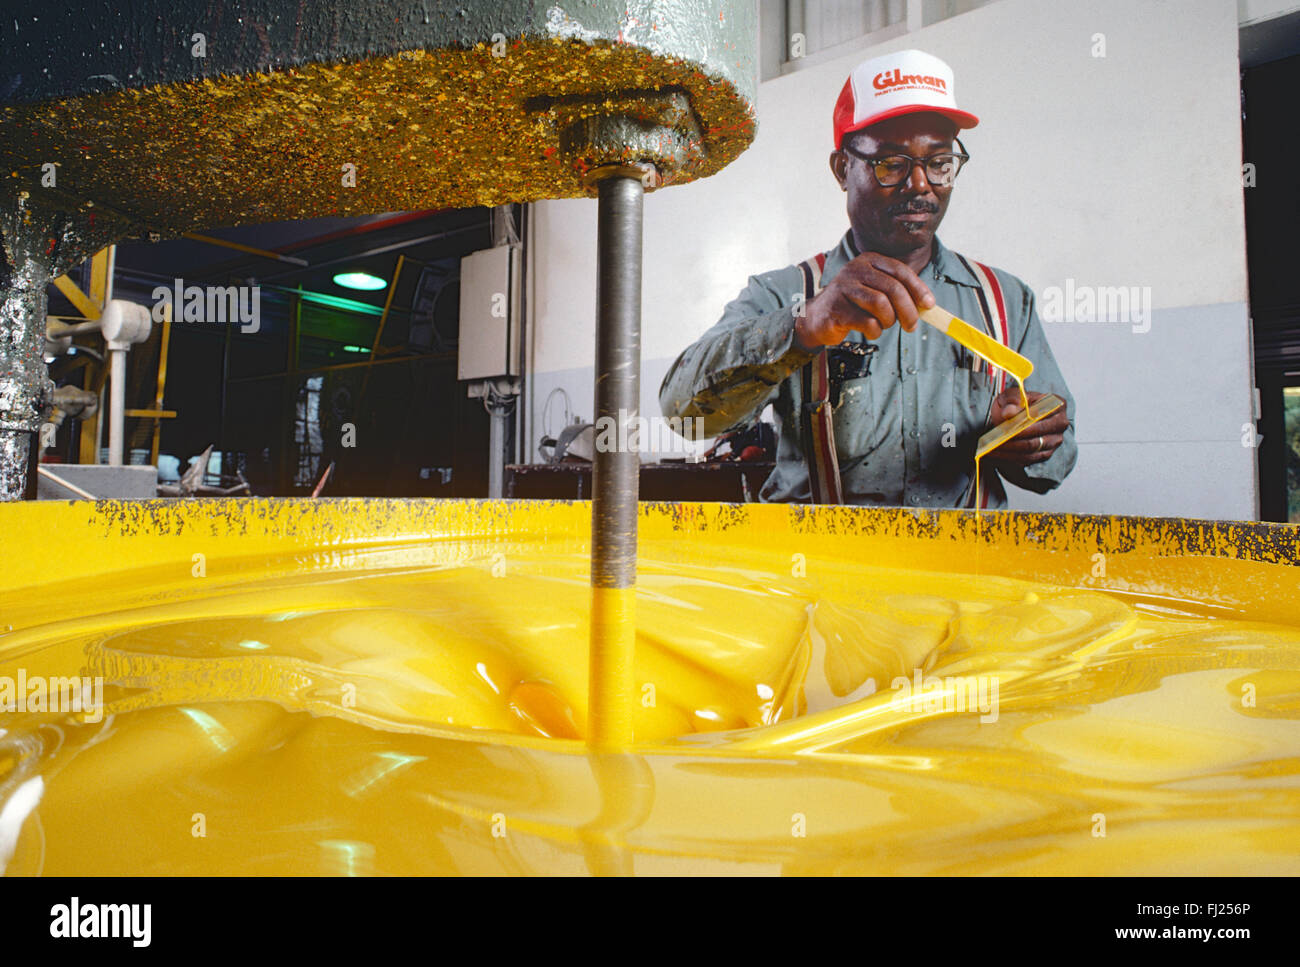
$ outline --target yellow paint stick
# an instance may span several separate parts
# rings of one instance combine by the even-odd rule
[[[996,341],[983,332],[943,309],[936,306],[920,312],[920,318],[992,365],[1009,373],[1018,383],[1022,401],[1022,412],[1027,412],[1030,408],[1024,387],[1025,381],[1033,370],[1033,362]]]

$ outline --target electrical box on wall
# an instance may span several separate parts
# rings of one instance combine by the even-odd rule
[[[458,379],[467,380],[520,375],[520,336],[521,324],[520,299],[521,251],[518,245],[504,245],[470,254],[461,260],[458,359]]]

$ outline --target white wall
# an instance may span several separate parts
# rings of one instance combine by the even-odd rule
[[[1237,6],[1239,22],[1243,26],[1271,19],[1300,10],[1300,4],[1294,0],[1238,0]]]
[[[641,412],[657,416],[659,382],[676,355],[711,325],[752,274],[780,267],[834,245],[847,228],[844,201],[828,169],[832,106],[848,72],[861,58],[915,46],[945,58],[955,69],[957,103],[980,116],[982,124],[962,138],[973,158],[958,184],[940,235],[947,245],[1020,276],[1037,291],[1064,284],[1149,287],[1155,311],[1149,333],[1119,324],[1048,324],[1047,333],[1078,404],[1079,465],[1061,489],[1041,497],[1014,491],[1013,506],[1031,509],[1248,519],[1255,516],[1254,451],[1241,445],[1242,425],[1252,420],[1237,64],[1238,4],[1232,0],[1105,0],[1085,4],[1003,0],[883,44],[776,78],[758,88],[758,139],[734,164],[709,180],[654,193],[646,201]],[[525,460],[537,460],[541,405],[553,386],[564,385],[582,417],[593,417],[595,201],[579,200],[536,204],[531,251],[532,319]],[[1105,36],[1105,57],[1093,57],[1098,33]]]

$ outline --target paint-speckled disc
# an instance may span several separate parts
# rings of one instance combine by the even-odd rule
[[[32,208],[63,207],[85,216],[88,201],[100,220],[120,216],[134,234],[146,229],[165,235],[204,227],[436,207],[462,207],[584,195],[582,173],[595,159],[583,159],[560,136],[580,116],[609,112],[632,117],[633,129],[620,161],[639,161],[669,134],[672,147],[666,184],[714,174],[736,157],[753,140],[753,9],[748,3],[622,2],[511,3],[375,2],[315,6],[277,0],[223,4],[145,0],[125,12],[107,3],[80,4],[80,19],[58,5],[0,27],[17,42],[18,56],[0,66],[0,171],[10,196],[27,189]],[[660,128],[665,102],[677,105]]]

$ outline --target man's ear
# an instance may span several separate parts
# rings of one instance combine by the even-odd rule
[[[847,168],[846,161],[843,151],[837,150],[831,153],[828,160],[832,172],[843,191],[847,190],[846,186]]]

